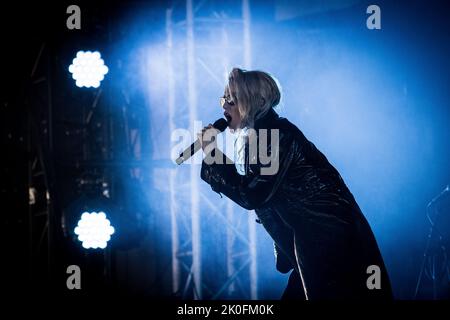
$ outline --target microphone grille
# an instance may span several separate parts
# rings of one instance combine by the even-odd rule
[[[225,130],[228,125],[226,120],[222,118],[220,118],[214,122],[213,127],[222,132]]]

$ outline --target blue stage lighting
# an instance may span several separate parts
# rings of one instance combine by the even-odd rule
[[[87,213],[89,212],[84,212],[81,217],[76,228],[74,229],[74,233],[78,236],[78,240],[82,242],[82,246],[87,249],[92,248],[94,249],[99,248],[103,249],[107,247],[107,243],[110,239],[112,234],[115,232],[114,227],[112,227],[104,212],[95,212]]]
[[[89,51],[79,51],[69,67],[69,71],[72,75],[73,79],[76,80],[76,86],[81,87],[91,87],[98,88],[105,75],[107,74],[109,69],[104,63],[104,61],[98,51],[93,52]]]

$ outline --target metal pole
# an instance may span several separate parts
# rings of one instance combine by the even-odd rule
[[[256,242],[257,244],[255,219],[253,213],[254,212],[249,212],[248,219],[249,244],[250,262],[250,291],[251,299],[257,300],[257,261]],[[251,66],[251,49],[250,26],[251,18],[250,13],[250,9],[249,0],[243,0],[242,3],[243,29],[243,42],[244,52],[244,67],[250,70]]]
[[[171,226],[171,244],[172,266],[172,289],[173,293],[177,293],[180,289],[180,266],[178,258],[179,246],[179,237],[176,212],[175,186],[176,182],[176,169],[169,169],[170,210]],[[174,121],[175,91],[175,86],[173,74],[172,53],[173,46],[172,21],[172,15],[173,9],[167,9],[166,12],[167,60],[168,91],[169,130],[169,135],[171,135],[175,128]]]
[[[47,200],[48,208],[48,228],[47,232],[48,248],[48,277],[52,287],[53,285],[53,278],[52,274],[54,270],[54,242],[56,227],[56,222],[57,220],[55,216],[56,213],[54,203],[55,205],[54,182],[54,176],[52,173],[52,177],[48,181],[48,196]],[[48,98],[47,102],[48,112],[48,158],[49,162],[52,161],[53,153],[53,148],[52,107],[52,75],[51,76],[52,69],[51,63],[52,53],[50,45],[47,45],[47,92]],[[48,163],[49,168],[53,169],[53,163]]]
[[[197,166],[194,165],[194,159],[192,159],[190,170],[191,192],[191,209],[192,241],[192,264],[194,287],[198,290],[194,290],[194,299],[202,299],[202,276],[201,253],[201,237],[200,222],[199,199],[199,191],[198,180],[199,174]],[[188,95],[189,117],[192,126],[197,120],[197,118],[196,76],[195,63],[195,50],[194,27],[193,0],[187,0],[186,5],[186,23],[187,27],[186,31],[187,41],[187,75]]]

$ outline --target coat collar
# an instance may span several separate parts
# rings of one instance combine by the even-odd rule
[[[262,117],[254,121],[254,129],[267,128],[269,128],[273,123],[275,121],[279,119],[279,116],[273,108],[270,108],[268,112]]]

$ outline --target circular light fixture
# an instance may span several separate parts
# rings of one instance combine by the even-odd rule
[[[74,233],[78,236],[78,240],[82,242],[82,246],[87,249],[92,248],[94,249],[99,248],[103,249],[107,247],[107,243],[111,238],[111,236],[115,231],[114,227],[112,227],[104,212],[100,211],[101,212],[85,212],[82,214],[77,226],[74,230]]]
[[[97,51],[92,52],[90,51],[79,51],[69,67],[69,71],[72,75],[72,77],[76,82],[76,86],[81,87],[91,87],[98,88],[105,75],[108,73],[109,69],[104,63],[104,59],[101,59],[101,54]]]

